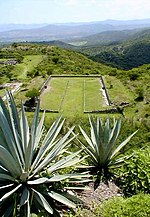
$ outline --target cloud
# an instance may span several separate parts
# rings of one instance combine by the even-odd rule
[[[138,16],[138,18],[149,17],[150,11],[150,1],[148,0],[110,0],[99,0],[101,1],[95,0],[97,5],[102,13],[102,15],[104,18],[105,19],[107,17],[114,19],[136,19]]]
[[[150,17],[150,0],[52,0],[54,1],[62,7],[66,8],[66,12],[68,7],[71,12],[68,12],[72,15],[71,16],[72,21],[75,13],[77,18],[78,15],[78,20],[81,19],[81,21],[86,20],[84,21],[93,20],[98,20],[113,19],[126,20],[137,19],[141,19]]]
[[[81,5],[82,6],[87,5],[85,6],[93,4],[97,4],[99,2],[96,0],[65,0],[67,5],[74,5],[72,6],[77,5]]]
[[[78,0],[66,0],[66,4],[69,5],[73,6],[78,4]]]

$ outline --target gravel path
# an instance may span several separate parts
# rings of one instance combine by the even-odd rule
[[[112,182],[108,182],[108,185],[107,185],[103,182],[101,182],[98,188],[94,191],[94,183],[90,183],[89,186],[90,189],[88,190],[83,191],[80,195],[80,197],[83,201],[85,204],[85,206],[92,210],[93,204],[98,204],[103,201],[113,197],[116,196],[122,196],[121,190]]]

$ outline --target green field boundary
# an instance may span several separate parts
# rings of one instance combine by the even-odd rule
[[[49,76],[43,84],[39,91],[40,93],[41,94],[45,88],[46,88],[48,84],[51,80],[51,76]]]
[[[47,99],[44,93],[43,94],[43,101],[47,101],[47,106],[42,108],[44,111],[44,109],[48,112],[62,112],[69,113],[69,112],[73,113],[77,111],[83,113],[99,113],[103,114],[114,113],[119,113],[118,109],[114,106],[106,105],[106,104],[101,88],[102,90],[101,77],[101,76],[69,76],[51,76],[51,87],[50,88],[49,95],[49,99],[54,99],[52,100],[56,102],[55,103],[50,109],[50,104]],[[52,108],[53,106],[59,108],[53,110]],[[54,81],[56,82],[54,87],[52,83]],[[73,99],[75,102],[75,108],[74,109],[73,102],[74,104]],[[72,78],[79,78],[79,80],[75,80]],[[80,81],[80,78],[88,78],[83,80],[81,79]],[[61,80],[58,79],[60,78],[64,78],[65,79]],[[58,91],[58,90],[61,86],[61,90]],[[63,86],[64,90],[63,92],[62,88]],[[52,88],[54,92],[51,92]],[[67,80],[70,78],[71,78],[71,80]],[[92,80],[89,78],[93,78]],[[57,86],[58,84],[58,88],[57,90]],[[59,99],[58,97],[57,95],[59,95]],[[63,81],[62,85],[61,83]],[[59,104],[57,103],[60,102]],[[73,111],[70,110],[72,109]]]
[[[120,112],[116,106],[112,105],[106,105],[106,102],[103,94],[104,90],[102,89],[104,85],[102,85],[101,80],[101,76],[97,76],[93,75],[89,76],[80,76],[74,75],[76,76],[64,75],[58,75],[54,76],[49,76],[45,81],[41,87],[46,85],[46,87],[44,91],[40,95],[41,101],[43,101],[41,105],[41,111],[44,111],[52,113],[58,113],[62,112],[66,115],[75,115],[80,113],[84,114],[89,113],[97,114],[120,113]]]
[[[75,78],[73,77],[78,78],[99,78],[102,76],[98,75],[51,75],[51,77],[58,78],[56,77],[60,78],[58,77],[67,78]]]
[[[85,114],[89,113],[88,114],[92,113],[95,114],[120,114],[119,110],[116,108],[109,108],[111,109],[98,110],[84,111]]]

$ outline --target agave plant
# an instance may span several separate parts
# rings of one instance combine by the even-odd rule
[[[97,178],[95,184],[95,188],[98,186],[100,181],[101,177],[108,179],[109,175],[111,177],[110,168],[121,166],[121,165],[126,157],[126,156],[122,157],[118,155],[120,155],[120,150],[127,144],[137,131],[135,132],[122,142],[121,144],[117,145],[117,140],[120,133],[121,125],[121,119],[115,120],[114,118],[114,123],[113,127],[111,127],[110,120],[111,119],[107,118],[105,123],[103,126],[102,121],[98,116],[96,122],[92,117],[90,118],[89,116],[90,130],[90,136],[88,136],[86,132],[83,130],[81,126],[79,126],[83,136],[84,136],[85,142],[81,142],[78,138],[78,140],[84,149],[84,150],[88,155],[90,160],[90,164],[92,167],[92,172],[97,174]]]
[[[23,106],[22,109],[21,114],[18,113],[14,99],[10,91],[7,94],[7,106],[0,98],[0,216],[30,216],[30,213],[38,213],[44,210],[49,215],[55,213],[55,203],[62,203],[70,207],[75,207],[75,202],[74,204],[75,197],[69,194],[66,189],[69,188],[67,184],[65,189],[65,183],[71,183],[72,183],[72,187],[76,186],[76,182],[84,182],[88,179],[89,175],[85,174],[77,174],[73,173],[69,174],[59,173],[60,170],[74,165],[82,160],[79,156],[80,151],[73,153],[66,154],[68,145],[73,141],[74,136],[71,136],[74,126],[63,136],[59,136],[61,130],[65,120],[61,120],[60,116],[52,125],[45,136],[43,135],[44,125],[44,112],[39,122],[39,102],[35,111],[33,121],[30,128],[28,122]],[[56,184],[61,182],[62,180],[64,185]]]

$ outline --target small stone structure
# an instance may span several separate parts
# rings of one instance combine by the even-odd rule
[[[100,78],[100,82],[102,87],[102,91],[104,95],[108,105],[109,105],[110,107],[111,103],[107,90],[102,76]]]

